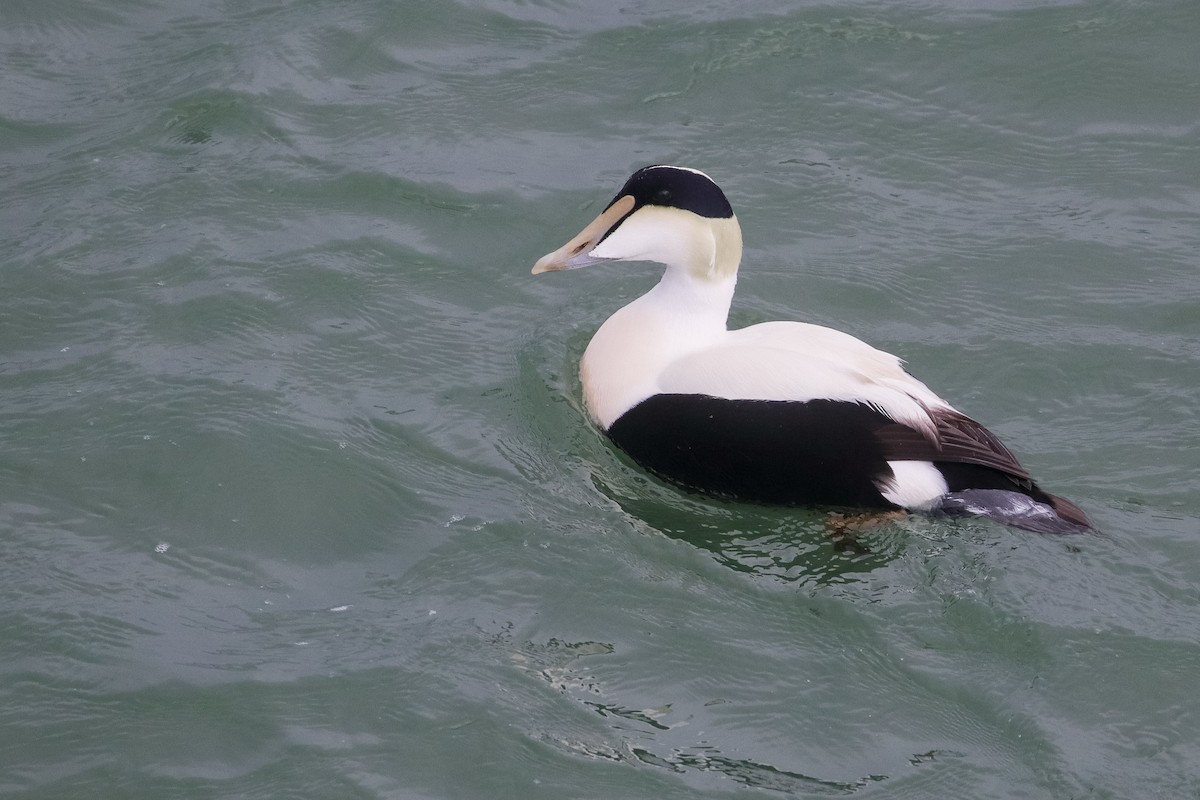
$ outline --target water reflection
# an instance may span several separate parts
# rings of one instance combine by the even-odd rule
[[[543,643],[528,641],[518,644],[512,640],[510,626],[492,639],[507,650],[513,663],[609,721],[611,738],[555,726],[540,731],[543,738],[570,753],[604,761],[651,766],[673,773],[709,773],[745,786],[782,792],[790,796],[842,796],[856,793],[870,784],[888,780],[889,775],[871,774],[849,780],[828,779],[740,755],[727,754],[702,736],[697,742],[686,731],[681,738],[671,736],[672,730],[688,729],[689,721],[695,721],[695,714],[689,713],[686,721],[667,722],[674,709],[670,703],[643,709],[615,698],[625,693],[620,686],[607,685],[597,674],[597,658],[608,658],[617,652],[615,644],[592,641],[568,641],[552,638]],[[912,758],[932,760],[934,752]]]
[[[716,772],[736,782],[749,787],[773,790],[791,795],[815,796],[848,795],[866,787],[871,783],[888,780],[887,775],[869,775],[852,782],[827,780],[746,759],[726,757],[713,748],[702,749],[692,752],[677,752],[665,759],[642,748],[632,748],[632,754],[643,763],[677,772],[687,768],[705,772]]]
[[[684,493],[644,476],[633,476],[626,482],[607,482],[594,474],[595,487],[647,530],[667,535],[710,552],[718,563],[740,572],[786,581],[826,585],[853,581],[889,563],[903,551],[909,535],[904,520],[889,520],[857,529],[825,511],[811,509],[773,508],[724,502]]]

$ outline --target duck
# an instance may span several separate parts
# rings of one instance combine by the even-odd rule
[[[642,469],[682,489],[725,500],[765,505],[851,509],[868,514],[919,512],[935,515],[985,517],[1015,528],[1042,533],[1074,533],[1094,530],[1087,516],[1077,504],[1043,490],[995,434],[961,412],[906,371],[903,360],[836,329],[799,321],[770,321],[730,330],[728,320],[743,250],[741,229],[728,198],[709,174],[687,167],[651,164],[634,172],[600,214],[564,245],[535,261],[532,274],[565,271],[615,261],[655,262],[666,267],[658,284],[614,313],[596,330],[581,359],[579,371],[587,416],[612,442]]]

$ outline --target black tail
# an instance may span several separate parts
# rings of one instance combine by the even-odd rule
[[[1072,534],[1090,532],[1094,529],[1084,513],[1077,505],[1066,499],[1053,495],[1046,494],[1047,503],[1019,492],[1001,489],[966,489],[945,494],[931,510],[935,513],[950,516],[982,516],[1013,527],[1037,533],[1056,534]]]
[[[1047,494],[1051,506],[1060,518],[1087,531],[1093,531],[1094,529],[1090,521],[1080,507],[1071,501],[1059,496]]]

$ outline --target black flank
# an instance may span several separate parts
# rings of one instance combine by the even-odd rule
[[[874,479],[892,476],[876,431],[892,421],[870,407],[858,404],[820,400],[805,403],[723,399],[700,395],[666,394],[650,397],[624,414],[606,431],[614,443],[645,469],[682,487],[729,499],[775,505],[828,505],[895,509],[875,488]]]
[[[646,470],[682,487],[723,498],[772,505],[821,505],[872,508],[896,508],[876,489],[876,481],[892,477],[888,460],[931,460],[945,477],[951,492],[969,488],[1014,490],[1073,515],[1064,500],[1042,491],[998,439],[980,425],[959,414],[935,416],[942,440],[941,446],[865,404],[825,400],[798,402],[721,399],[703,395],[666,394],[653,396],[626,412],[606,431],[615,444]]]

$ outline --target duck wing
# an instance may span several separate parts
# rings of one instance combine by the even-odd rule
[[[665,393],[705,395],[729,399],[780,401],[803,403],[821,399],[871,406],[889,420],[874,431],[887,461],[925,461],[975,465],[999,471],[1024,488],[1033,487],[1030,475],[1003,442],[984,426],[954,408],[906,371],[900,358],[877,349],[848,334],[825,327],[795,322],[770,322],[731,332],[720,344],[695,351],[675,360],[659,377],[659,390]]]
[[[882,427],[875,433],[883,445],[887,460],[930,461],[977,465],[997,470],[1011,477],[1026,489],[1033,487],[1031,476],[998,437],[978,422],[953,409],[936,408],[929,411],[937,432],[936,441],[903,424],[890,424]]]
[[[665,367],[657,378],[657,391],[666,394],[694,394],[734,400],[778,401],[799,403],[820,400],[859,404],[872,407],[901,427],[909,427],[935,447],[940,447],[940,432],[932,412],[941,411],[956,413],[951,406],[904,370],[900,359],[841,332],[819,326],[792,322],[772,322],[730,332],[718,342],[683,354]]]

